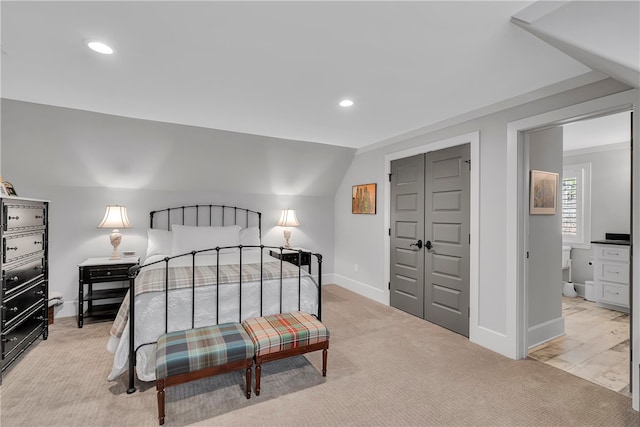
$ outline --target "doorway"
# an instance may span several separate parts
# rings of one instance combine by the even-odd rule
[[[559,173],[558,194],[558,212],[555,216],[529,215],[524,217],[530,231],[526,235],[528,257],[525,266],[529,357],[630,397],[631,370],[630,363],[630,319],[628,313],[631,305],[629,276],[630,266],[629,261],[616,260],[609,268],[620,268],[620,274],[603,282],[598,267],[598,248],[628,254],[631,225],[631,113],[627,111],[565,123],[561,126],[525,132],[524,139],[525,169],[544,169]],[[591,242],[603,240],[613,232],[618,239],[609,244],[592,246]],[[606,291],[610,287],[620,294],[614,304],[610,304]],[[568,272],[553,267],[561,259]],[[529,191],[526,182],[522,192]]]
[[[470,144],[466,144],[391,161],[390,187],[390,305],[465,336],[469,337],[470,293],[470,180],[471,159]]]

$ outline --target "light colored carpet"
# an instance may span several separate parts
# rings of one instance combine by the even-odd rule
[[[166,425],[194,425],[209,426],[234,425],[301,426],[356,425],[360,426],[393,425],[588,426],[639,426],[639,414],[632,410],[629,398],[533,360],[513,361],[471,343],[465,338],[392,308],[381,305],[336,286],[324,286],[324,322],[331,331],[327,378],[320,376],[321,352],[264,365],[261,397],[243,398],[241,373],[234,373],[167,389]],[[110,323],[90,324],[79,330],[72,318],[56,319],[47,341],[41,341],[13,368],[6,373],[0,392],[2,426],[58,426],[157,425],[156,393],[153,384],[142,384],[134,395],[126,395],[126,377],[112,383],[106,380],[113,356],[105,350]]]

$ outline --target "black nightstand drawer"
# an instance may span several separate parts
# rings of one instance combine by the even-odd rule
[[[281,252],[278,250],[270,250],[270,254],[271,256],[293,264],[299,266],[308,266],[309,270],[309,273],[311,273],[311,260],[312,256],[311,252],[304,252],[300,253],[293,249],[291,250],[285,250]]]
[[[131,265],[126,265],[124,266],[114,266],[96,267],[86,268],[85,273],[88,277],[84,278],[88,281],[92,281],[96,282],[101,281],[120,281],[128,279],[128,271]]]

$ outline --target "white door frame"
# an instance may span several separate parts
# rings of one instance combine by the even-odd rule
[[[469,143],[470,147],[471,168],[470,181],[470,232],[471,236],[470,251],[470,262],[469,305],[470,309],[469,328],[469,339],[473,342],[478,332],[478,304],[479,262],[479,212],[480,176],[479,172],[480,158],[480,132],[477,131],[441,140],[385,155],[385,177],[391,173],[391,161],[413,156]],[[391,190],[389,180],[385,179],[384,213],[384,233],[386,237],[384,241],[384,272],[387,283],[390,283],[390,240],[388,234],[390,226],[390,209],[391,205],[390,194]],[[384,298],[386,303],[390,304],[390,292],[387,287]]]
[[[508,123],[507,128],[507,157],[506,196],[507,202],[506,257],[507,337],[513,352],[509,356],[519,360],[527,355],[526,293],[523,275],[525,259],[519,257],[523,243],[519,234],[524,228],[524,219],[519,214],[518,192],[523,178],[519,174],[518,142],[520,134],[528,130],[567,123],[591,116],[602,115],[626,109],[634,109],[634,132],[633,139],[637,145],[639,140],[640,90],[634,89]],[[633,211],[632,226],[633,231],[632,242],[633,248],[640,248],[640,150],[632,150],[633,187],[632,202]],[[632,407],[636,410],[640,410],[640,404],[638,356],[640,352],[640,328],[635,326],[631,337],[632,351],[635,356],[632,375],[633,385]],[[633,295],[632,307],[634,320],[637,326],[640,316],[640,256],[634,256],[632,262],[634,274],[632,283]]]

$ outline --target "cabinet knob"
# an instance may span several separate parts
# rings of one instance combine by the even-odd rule
[[[19,277],[17,276],[15,276],[11,278],[10,281],[15,282],[19,280]]]
[[[8,215],[8,219],[11,220],[19,220],[19,216],[13,216],[15,217],[9,216]]]
[[[44,291],[40,290],[36,292],[35,291],[35,295],[45,296],[44,295]]]
[[[14,250],[18,250],[18,247],[7,247],[6,249],[7,251]]]
[[[111,272],[106,272],[106,275],[109,276],[111,275]]]
[[[14,338],[10,338],[6,339],[6,342],[13,342],[18,341],[18,337],[12,337]]]
[[[38,219],[44,219],[44,216],[40,215],[36,215],[35,218]]]
[[[13,307],[8,309],[7,310],[7,311],[12,312],[16,312],[20,309],[17,307]]]
[[[34,241],[34,245],[42,244],[44,242],[40,241]]]

